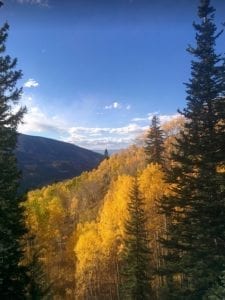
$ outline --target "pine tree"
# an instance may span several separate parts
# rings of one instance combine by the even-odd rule
[[[145,215],[143,198],[142,200],[138,187],[137,179],[136,178],[130,193],[130,201],[128,204],[128,211],[129,217],[125,224],[125,232],[126,234],[125,247],[123,255],[123,260],[124,264],[121,272],[122,278],[122,299],[133,299],[138,300],[151,299],[151,295],[149,269],[150,265],[149,261],[150,255],[150,251],[148,246],[149,242],[147,237],[147,233],[146,226],[147,220]]]
[[[205,298],[205,299],[210,300],[221,300],[225,299],[225,273],[224,271],[218,281],[212,288],[207,294]]]
[[[171,184],[174,196],[162,199],[160,204],[162,212],[166,214],[168,222],[167,238],[162,241],[167,250],[167,255],[165,256],[166,266],[163,272],[167,277],[170,290],[168,299],[203,299],[207,292],[224,270],[225,259],[225,173],[220,169],[225,160],[224,144],[225,138],[225,66],[224,59],[215,53],[215,42],[222,32],[217,33],[217,29],[214,20],[214,9],[210,4],[210,0],[201,0],[198,10],[198,15],[201,20],[200,24],[193,23],[196,31],[196,48],[189,46],[188,50],[195,58],[191,64],[191,78],[187,86],[187,106],[182,113],[186,119],[185,127],[177,141],[176,151],[173,155],[174,165],[168,175],[168,180]]]
[[[151,123],[151,125],[147,134],[145,142],[145,146],[144,148],[145,150],[147,163],[154,163],[163,164],[163,154],[164,148],[163,144],[164,144],[163,132],[160,128],[160,122],[158,117],[157,116],[153,116]]]
[[[22,246],[19,241],[26,231],[23,219],[23,210],[20,205],[22,200],[18,197],[19,173],[17,169],[17,164],[14,152],[16,146],[17,134],[17,125],[20,123],[25,112],[25,108],[20,108],[15,112],[22,90],[15,87],[19,78],[21,78],[22,72],[15,70],[17,59],[11,59],[9,55],[4,55],[9,26],[6,23],[0,30],[0,291],[1,299],[23,299],[26,291],[26,270],[20,263],[23,256]]]
[[[28,264],[29,283],[28,288],[27,298],[33,300],[53,299],[52,298],[52,294],[51,287],[52,289],[52,284],[48,284],[47,278],[46,275],[43,270],[43,266],[40,260],[41,255],[41,251],[42,252],[40,247],[35,247],[33,250],[32,247],[33,246],[29,247],[30,257],[30,261]],[[31,237],[28,241],[32,242],[32,238]]]
[[[104,154],[104,159],[108,159],[107,160],[109,159],[109,154],[107,149],[105,149]]]

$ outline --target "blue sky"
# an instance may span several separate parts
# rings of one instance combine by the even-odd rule
[[[194,45],[195,33],[191,22],[198,20],[196,15],[198,0],[68,0],[7,0],[0,11],[0,22],[8,20],[10,27],[9,38],[7,44],[7,53],[18,58],[18,66],[23,72],[23,79],[18,83],[24,86],[22,101],[28,107],[28,113],[24,118],[25,123],[19,127],[20,132],[68,141],[90,149],[119,148],[125,147],[132,143],[135,138],[148,128],[152,114],[158,113],[163,121],[176,114],[177,109],[185,107],[185,87],[183,83],[189,80],[191,56],[185,51],[188,44]],[[225,20],[225,1],[215,0],[211,2],[217,10],[216,19],[218,26]],[[225,34],[218,41],[218,52],[225,52]]]

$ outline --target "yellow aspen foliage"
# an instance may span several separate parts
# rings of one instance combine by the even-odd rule
[[[162,216],[158,215],[156,201],[169,191],[164,179],[163,171],[159,165],[146,165],[143,147],[132,146],[127,149],[113,155],[109,159],[102,162],[97,169],[90,172],[85,172],[81,176],[40,189],[28,193],[27,200],[25,204],[26,212],[26,221],[30,236],[35,236],[33,244],[27,246],[33,248],[37,247],[42,248],[41,257],[49,282],[53,283],[52,287],[54,299],[119,299],[119,291],[121,256],[124,244],[124,224],[127,217],[127,206],[130,190],[135,176],[138,176],[140,191],[145,199],[148,216],[148,228],[151,239],[151,249],[153,249],[153,262],[156,267],[161,264],[160,257],[162,251],[157,243],[157,237],[164,232],[165,223]]]
[[[78,237],[75,248],[74,249],[76,254],[77,264],[77,272],[81,274],[83,272],[85,272],[85,269],[91,269],[90,267],[94,265],[95,261],[98,257],[97,256],[97,252],[99,252],[100,246],[100,238],[98,232],[98,228],[97,224],[93,221],[94,222],[86,222],[83,224],[78,224],[76,234]]]
[[[134,145],[133,145],[128,148],[129,149],[123,150],[122,150],[118,153],[112,155],[108,160],[104,160],[100,165],[98,169],[98,172],[103,173],[111,179],[111,181],[117,179],[119,175],[128,175],[135,176],[137,172],[144,169],[146,165],[144,155],[144,151],[142,147],[138,147]]]
[[[164,253],[164,249],[162,247],[159,243],[159,238],[164,236],[167,223],[165,216],[159,213],[157,203],[164,195],[168,195],[170,192],[169,186],[165,180],[165,175],[163,171],[161,166],[157,164],[149,164],[142,172],[139,177],[139,188],[145,200],[146,205],[146,209],[148,221],[147,223],[150,240],[150,248],[152,252],[151,261],[153,269],[156,270],[160,268],[163,264],[163,260],[162,257]],[[152,284],[157,296],[163,283],[163,279],[159,276],[154,278]]]
[[[102,253],[101,248],[101,239],[98,233],[98,225],[94,222],[89,223],[87,222],[83,224],[78,224],[77,233],[76,233],[78,237],[75,248],[76,262],[76,280],[77,294],[76,292],[77,299],[85,299],[90,296],[90,297],[95,295],[97,286],[100,281],[100,277],[102,274],[101,270],[103,265]]]
[[[167,122],[166,121],[163,125],[162,123],[162,130],[163,130],[165,134],[164,149],[164,156],[166,160],[166,163],[167,167],[172,166],[170,165],[174,163],[173,162],[171,158],[171,153],[177,150],[176,149],[175,145],[176,143],[176,138],[179,137],[180,133],[180,131],[184,129],[185,118],[183,116],[179,115],[177,117],[173,118]]]
[[[103,250],[109,252],[111,247],[116,243],[120,243],[124,236],[124,221],[127,217],[127,204],[129,200],[129,192],[133,182],[133,178],[128,175],[122,175],[124,176],[119,176],[117,180],[112,184],[104,200],[104,204],[100,211],[99,218],[99,234],[101,235],[103,243]]]
[[[53,293],[57,300],[57,297],[65,298],[67,294],[69,295],[74,293],[74,267],[75,258],[74,260],[73,250],[68,243],[74,229],[73,225],[74,221],[71,217],[69,206],[68,197],[66,188],[61,190],[61,184],[57,185],[55,184],[45,188],[28,193],[28,198],[25,204],[26,212],[26,221],[29,232],[29,236],[33,237],[31,246],[28,243],[28,247],[41,249],[41,255],[40,259],[42,262],[50,284],[52,284]]]
[[[89,172],[85,172],[80,176],[67,182],[67,186],[71,192],[71,198],[73,197],[77,199],[77,209],[79,212],[79,221],[83,222],[95,220],[98,214],[98,211],[104,201],[104,197],[108,191],[110,185],[113,181],[117,180],[118,176],[123,175],[130,175],[134,176],[138,171],[142,171],[146,165],[144,157],[144,152],[142,148],[136,146],[132,146],[127,149],[113,155],[107,160],[105,160],[100,164],[98,168]]]
[[[225,166],[223,165],[221,165],[217,167],[217,172],[220,173],[225,173]]]
[[[78,299],[84,299],[93,297],[104,298],[111,293],[112,298],[118,293],[119,285],[119,256],[122,245],[123,247],[124,227],[124,222],[127,217],[127,205],[129,198],[129,191],[133,181],[132,177],[128,175],[124,175],[118,177],[111,185],[105,197],[96,222],[86,222],[82,224],[78,224],[76,232],[77,239],[76,240],[75,252],[77,264],[76,267],[76,274],[77,296]]]
[[[156,164],[149,164],[139,176],[139,188],[145,200],[146,206],[146,210],[149,217],[149,224],[148,222],[149,229],[152,233],[153,237],[156,233],[157,236],[162,231],[165,226],[165,221],[163,216],[159,214],[157,204],[158,200],[162,198],[165,195],[169,193],[169,187],[165,180],[165,176],[160,165]]]
[[[161,166],[157,164],[149,164],[143,171],[140,175],[139,178],[139,184],[140,190],[147,201],[146,205],[151,205],[150,202],[155,201],[162,197],[164,195],[168,188],[168,186],[165,181],[165,175],[163,171]]]

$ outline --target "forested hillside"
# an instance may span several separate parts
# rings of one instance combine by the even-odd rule
[[[160,267],[162,263],[161,255],[164,251],[158,242],[158,237],[164,234],[166,223],[165,217],[159,214],[157,203],[162,196],[170,193],[169,187],[165,180],[164,168],[159,164],[147,163],[144,147],[135,145],[104,160],[96,170],[84,173],[80,176],[68,181],[51,185],[28,193],[28,198],[25,204],[27,225],[30,230],[29,234],[27,252],[27,260],[31,259],[33,254],[40,250],[39,259],[43,267],[43,275],[51,287],[53,295],[62,299],[74,299],[75,295],[79,299],[122,299],[121,285],[124,277],[120,274],[123,263],[123,251],[125,244],[125,223],[128,217],[127,205],[130,199],[130,193],[136,177],[145,205],[149,242],[149,246],[151,250],[149,270],[152,276],[152,287],[155,299],[162,299],[163,291],[162,287],[164,280],[162,276],[156,276],[156,272]],[[183,122],[182,118],[178,118],[162,126],[165,130],[165,144],[167,149],[164,153],[168,158],[175,136]],[[169,163],[169,158],[165,161]]]
[[[120,103],[116,101],[111,104],[98,102],[93,96],[88,103],[92,104],[87,116],[92,119],[90,111],[97,107],[94,127],[89,127],[87,120],[83,120],[84,107],[82,103],[80,126],[68,126],[52,113],[50,119],[58,123],[53,132],[65,132],[73,140],[86,141],[83,145],[102,145],[108,142],[112,145],[130,145],[126,149],[110,155],[106,148],[103,161],[101,155],[75,146],[47,139],[20,136],[18,143],[18,129],[27,111],[20,99],[24,95],[21,88],[17,88],[17,82],[22,76],[22,71],[16,69],[17,61],[5,53],[9,27],[7,23],[0,28],[0,259],[0,299],[109,300],[225,300],[225,56],[217,53],[216,42],[224,30],[217,30],[214,8],[209,0],[199,0],[198,11],[198,23],[194,21],[195,43],[186,49],[192,57],[190,78],[186,85],[186,106],[167,122],[157,113],[131,119],[131,110],[139,104]],[[21,175],[16,157],[16,151],[21,165],[25,165],[23,187],[46,183],[54,180],[65,179],[75,167],[88,170],[78,176],[33,190],[21,196],[20,187]],[[150,121],[149,128],[133,124],[123,127],[110,128],[106,123],[119,116],[118,111],[122,117],[129,113],[129,119],[135,122]],[[52,127],[48,119],[38,107],[33,106],[33,116],[44,119],[41,129]],[[18,1],[18,5],[38,5],[51,11],[51,6],[39,1]],[[31,79],[24,84],[25,88],[37,87],[39,83]],[[98,127],[100,116],[107,115],[107,122]],[[166,90],[162,79],[159,86],[162,90]],[[103,79],[101,86],[107,87]],[[28,96],[28,101],[32,102],[32,97]],[[145,133],[136,137],[139,132]],[[135,26],[135,34],[139,32]]]
[[[16,155],[19,167],[22,173],[21,190],[33,189],[39,187],[58,181],[71,178],[80,175],[82,172],[90,170],[96,167],[104,157],[100,154],[77,146],[69,143],[41,137],[19,134],[16,150]]]

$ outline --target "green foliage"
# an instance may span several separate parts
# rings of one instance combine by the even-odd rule
[[[19,173],[17,169],[17,163],[14,155],[14,151],[16,146],[17,134],[16,132],[18,124],[20,123],[25,112],[25,108],[20,108],[14,113],[16,104],[18,104],[22,90],[16,87],[17,80],[21,78],[22,72],[15,70],[17,61],[9,56],[4,54],[5,50],[5,45],[8,34],[9,25],[5,24],[0,30],[0,171],[0,234],[1,238],[0,243],[0,294],[3,299],[24,299],[26,289],[27,280],[25,268],[20,263],[23,256],[22,246],[20,242],[21,238],[26,232],[23,220],[23,210],[20,204],[22,201],[18,195]]]
[[[147,221],[146,214],[144,208],[144,203],[139,191],[138,186],[137,179],[135,179],[134,183],[130,192],[130,200],[128,204],[128,218],[125,224],[125,232],[126,236],[125,243],[125,247],[123,253],[123,257],[124,265],[121,273],[122,277],[122,299],[132,299],[139,300],[150,299],[150,269],[149,271],[150,265],[149,261],[150,255],[150,251],[148,246],[149,240],[148,242]]]
[[[145,151],[147,163],[154,163],[163,164],[164,160],[163,158],[164,144],[163,132],[160,128],[160,122],[158,117],[157,116],[153,116],[150,128],[147,134],[145,142]]]
[[[200,24],[193,23],[196,31],[196,48],[189,46],[188,50],[196,59],[191,62],[192,76],[187,86],[187,106],[182,113],[186,119],[184,128],[176,142],[176,150],[172,158],[174,163],[168,174],[168,180],[171,185],[173,195],[161,200],[161,208],[168,220],[167,235],[163,242],[167,249],[166,264],[162,274],[167,276],[169,288],[170,288],[169,299],[202,299],[208,290],[213,286],[214,282],[222,272],[225,262],[225,246],[224,242],[225,232],[225,192],[224,188],[225,174],[219,171],[219,166],[224,165],[224,152],[223,148],[225,137],[224,123],[225,119],[225,66],[223,58],[215,53],[215,42],[219,35],[214,22],[214,8],[210,6],[210,0],[201,0],[198,13],[201,20]]]
[[[43,266],[40,259],[41,259],[42,254],[41,253],[41,249],[29,247],[29,251],[30,261],[28,264],[29,284],[28,289],[28,293],[27,298],[33,300],[37,300],[52,299],[51,284],[48,284],[48,282],[47,277],[44,271]]]
[[[204,298],[206,300],[221,300],[225,299],[225,273],[224,271],[222,275],[219,279],[209,291]]]

